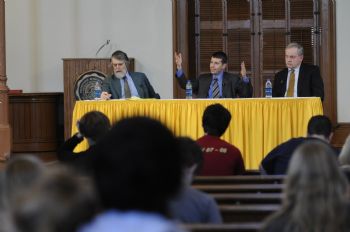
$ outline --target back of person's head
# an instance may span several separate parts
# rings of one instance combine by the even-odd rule
[[[326,144],[320,141],[311,141],[304,143],[298,147],[294,153],[290,162],[286,178],[285,199],[283,203],[283,208],[289,218],[285,228],[293,228],[296,230],[285,230],[288,231],[344,231],[345,222],[347,210],[347,183],[343,174],[339,169],[333,150]]]
[[[195,166],[195,173],[196,173],[200,170],[203,160],[203,154],[201,149],[199,145],[192,139],[188,137],[178,137],[178,138],[180,153],[183,157],[183,169],[186,169],[191,168]]]
[[[226,54],[227,53],[225,53],[222,51],[216,51],[218,52],[214,52],[211,57],[214,58],[216,58],[221,59],[222,63],[222,64],[226,64],[228,62],[228,58]]]
[[[107,116],[101,112],[97,111],[91,111],[87,113],[83,115],[83,116],[79,121],[79,130],[80,132],[83,136],[92,140],[95,142],[102,138],[107,132],[110,128],[111,127],[110,122]]]
[[[96,145],[93,151],[98,154],[94,163],[95,167],[95,180],[102,205],[106,209],[128,210],[151,211],[167,214],[167,203],[170,198],[177,193],[181,185],[181,168],[182,158],[179,154],[178,142],[170,130],[157,121],[146,117],[134,117],[124,119],[116,123],[101,142]]]
[[[17,198],[25,194],[25,192],[30,191],[39,179],[43,176],[45,169],[43,162],[38,158],[34,156],[30,155],[20,155],[11,159],[5,168],[4,176],[5,188],[5,195],[7,199],[10,204],[14,201],[18,200]]]
[[[69,169],[58,166],[49,170],[36,186],[34,190],[23,199],[15,204],[13,208],[13,214],[14,222],[18,232],[75,232],[82,225],[88,222],[96,215],[98,208],[97,198],[90,179],[83,179],[74,172]]]
[[[205,110],[203,114],[202,121],[202,125],[205,133],[209,135],[215,136],[219,137],[223,135],[227,128],[231,120],[231,113],[224,107],[220,104],[212,104],[214,105],[209,105]]]
[[[340,153],[339,157],[339,161],[340,165],[350,165],[350,135],[349,135],[346,140]]]
[[[323,139],[330,140],[332,133],[332,123],[330,119],[326,116],[322,115],[316,115],[311,118],[308,123],[308,128],[307,130],[308,136],[321,136],[325,138]]]

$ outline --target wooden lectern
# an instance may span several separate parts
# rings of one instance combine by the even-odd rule
[[[71,135],[72,121],[72,114],[76,99],[76,87],[77,83],[85,74],[90,73],[98,73],[106,77],[111,75],[114,72],[110,63],[110,58],[63,58],[64,82],[64,136],[67,140]],[[127,70],[134,71],[134,59],[130,58],[130,64]]]

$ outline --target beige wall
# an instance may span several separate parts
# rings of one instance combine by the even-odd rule
[[[57,91],[63,91],[63,73],[62,58],[77,57],[94,57],[97,50],[107,39],[111,39],[111,44],[99,53],[98,57],[109,57],[114,50],[119,49],[123,50],[136,60],[135,67],[137,71],[145,72],[153,85],[163,98],[172,98],[172,0],[51,0],[7,0],[6,5],[6,25],[8,85],[12,89],[22,89],[26,92]]]
[[[350,65],[350,32],[349,28],[350,14],[349,15],[350,7],[350,0],[338,0],[336,3],[336,7],[337,15],[336,13],[337,31],[337,90],[338,122],[350,122],[350,106],[349,102],[350,98],[350,73],[349,69]]]
[[[38,92],[63,91],[63,74],[61,58],[76,57],[94,57],[98,47],[110,38],[111,44],[100,52],[99,57],[107,57],[116,49],[121,49],[136,59],[136,70],[146,73],[156,90],[161,94],[162,98],[172,98],[172,0],[166,0],[31,0],[6,0],[6,25],[8,86],[13,89],[22,89],[26,92]],[[350,98],[350,76],[347,68],[350,64],[350,32],[348,28],[350,5],[350,0],[338,0],[336,5],[337,13],[337,59],[338,121],[343,122],[350,122],[350,108],[348,102]]]

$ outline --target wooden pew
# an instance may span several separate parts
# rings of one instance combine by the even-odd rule
[[[281,204],[283,194],[279,193],[211,193],[210,195],[216,200],[217,204],[232,204],[236,205],[243,204]]]
[[[211,185],[201,185],[193,184],[192,186],[197,189],[208,193],[278,193],[282,192],[284,185],[282,184],[233,184]]]
[[[278,204],[253,204],[255,205],[249,204],[251,205],[219,205],[219,207],[224,223],[238,222],[242,223],[243,222],[261,222],[267,217],[276,211],[282,206]]]
[[[188,224],[184,225],[184,227],[187,231],[198,232],[255,232],[259,231],[263,224],[259,223],[226,223],[224,224],[219,224],[221,225],[213,224]]]
[[[283,181],[285,177],[285,175],[262,175],[250,176],[242,175],[240,176],[196,176],[193,181],[193,184],[279,184],[283,183]]]

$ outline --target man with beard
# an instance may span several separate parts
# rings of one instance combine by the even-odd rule
[[[158,94],[154,90],[148,79],[144,73],[138,72],[128,72],[127,67],[129,64],[129,59],[126,53],[122,51],[118,50],[112,54],[111,60],[111,64],[113,67],[113,76],[108,77],[104,80],[102,88],[103,92],[101,94],[100,98],[104,100],[111,99],[124,99],[133,97],[144,98],[160,98]]]

